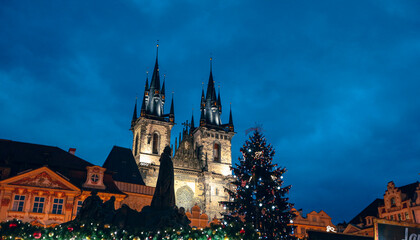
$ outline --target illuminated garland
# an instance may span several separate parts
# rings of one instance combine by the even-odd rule
[[[25,223],[19,220],[14,220],[0,223],[0,234],[1,240],[12,239],[16,240],[21,239],[44,239],[65,240],[63,239],[77,240],[81,239],[86,240],[126,240],[130,239],[135,240],[155,240],[166,239],[189,240],[232,240],[241,239],[245,240],[258,238],[257,233],[250,226],[242,224],[214,225],[208,228],[202,229],[174,229],[170,228],[157,231],[146,231],[138,229],[126,230],[107,224],[103,225],[91,223],[92,224],[83,224],[79,226],[74,226],[68,223],[51,228],[44,228]]]

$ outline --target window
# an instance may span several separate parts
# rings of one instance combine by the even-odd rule
[[[407,220],[411,218],[409,218],[409,213],[407,212],[405,212],[405,217]]]
[[[137,134],[135,141],[135,155],[134,153],[135,157],[138,153],[138,143],[139,139]]]
[[[215,195],[218,196],[219,192],[218,188],[216,188],[215,191]]]
[[[32,212],[37,213],[42,213],[43,211],[43,210],[45,199],[44,197],[35,197],[34,199],[34,203]]]
[[[391,220],[394,220],[394,216],[392,214],[390,217]]]
[[[156,133],[154,133],[153,136],[153,140],[152,153],[154,154],[158,154],[159,152],[159,135]]]
[[[79,212],[82,207],[83,201],[77,201],[77,207],[76,214],[79,214]]]
[[[398,220],[401,221],[402,219],[402,218],[401,214],[398,214]]]
[[[25,196],[23,195],[15,195],[14,200],[13,206],[12,210],[15,211],[23,211],[24,204],[25,200]]]
[[[221,155],[220,157],[221,153],[220,144],[216,143],[214,143],[213,153],[214,159],[214,161],[219,162],[221,161]]]
[[[91,178],[92,183],[98,183],[99,179],[99,178],[98,174],[93,174],[92,173]]]
[[[391,207],[395,207],[396,205],[395,197],[391,198]]]
[[[63,199],[59,199],[55,198],[53,203],[53,207],[52,212],[54,214],[62,214],[63,204]]]

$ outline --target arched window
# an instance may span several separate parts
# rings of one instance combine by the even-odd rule
[[[216,143],[214,143],[213,151],[214,161],[219,162],[221,162],[221,148],[220,144]]]
[[[153,138],[152,153],[154,154],[158,154],[159,152],[159,135],[156,133],[153,134]]]
[[[135,157],[138,153],[138,143],[139,139],[137,134],[135,141],[135,147],[134,145],[135,151],[135,155],[134,153]]]
[[[390,203],[391,201],[391,207],[395,207],[396,205],[395,197],[392,197]]]

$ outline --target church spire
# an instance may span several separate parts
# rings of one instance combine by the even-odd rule
[[[163,84],[162,85],[161,92],[162,96],[165,96],[165,84],[166,74],[164,74]]]
[[[144,116],[144,115],[146,112],[146,104],[145,102],[146,94],[144,94],[142,102],[140,116]]]
[[[170,110],[169,117],[169,121],[173,123],[174,121],[174,94],[172,91],[172,97]]]
[[[216,99],[214,83],[212,72],[212,58],[210,58],[210,72],[208,84],[207,88],[206,97],[207,100],[216,101]]]
[[[145,87],[145,91],[148,91],[149,89],[149,85],[148,81],[149,71],[146,71],[147,77],[146,78]]]
[[[192,114],[190,126],[190,134],[192,134],[192,132],[193,132],[195,128],[194,121],[194,116],[192,111]]]
[[[137,119],[137,98],[136,96],[134,110],[132,120],[132,127],[134,123]]]
[[[159,44],[157,44],[156,56],[156,60],[152,76],[151,84],[150,85],[150,89],[153,89],[153,91],[159,91],[160,89],[160,80],[159,73],[158,56],[158,52]]]
[[[221,115],[222,112],[221,100],[220,95],[220,85],[219,88],[217,100],[217,105]]]
[[[232,132],[234,131],[234,127],[233,123],[232,112],[231,105],[230,103],[230,108],[229,121],[228,126],[230,131]]]

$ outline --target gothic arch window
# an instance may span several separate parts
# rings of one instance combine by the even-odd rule
[[[213,153],[214,161],[217,162],[221,162],[221,147],[220,143],[215,142],[213,146]]]
[[[159,154],[159,135],[156,131],[154,134],[153,132],[152,148],[152,153],[155,154]]]
[[[135,141],[135,155],[134,153],[135,157],[138,153],[138,143],[139,139],[137,134]]]

